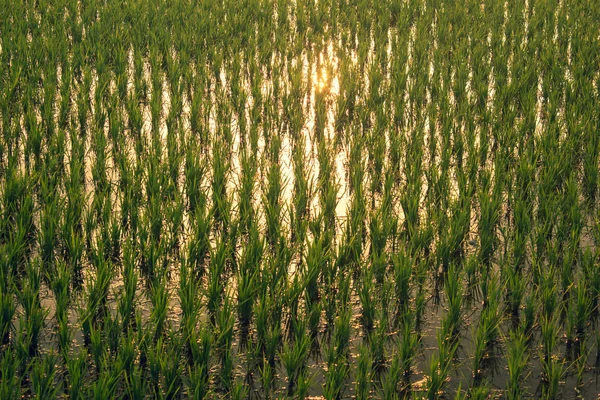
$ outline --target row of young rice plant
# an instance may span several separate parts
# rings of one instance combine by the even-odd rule
[[[600,205],[600,10],[592,0],[465,1],[433,0],[243,0],[239,1],[137,0],[0,0],[0,398],[124,398],[335,399],[593,397],[600,391],[594,375],[600,370]]]

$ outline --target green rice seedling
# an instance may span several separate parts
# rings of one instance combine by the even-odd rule
[[[398,344],[402,371],[405,381],[409,381],[413,360],[415,359],[420,342],[420,336],[413,329],[414,322],[409,319],[405,319],[402,330],[402,336]]]
[[[255,387],[255,379],[260,368],[263,360],[263,356],[262,351],[260,344],[257,340],[249,340],[246,337],[246,343],[240,343],[240,348],[245,350],[244,361],[244,383],[250,387]]]
[[[446,330],[445,335],[449,337],[454,336],[459,332],[461,321],[461,310],[463,301],[462,292],[462,276],[457,267],[451,264],[446,277],[445,284],[446,293],[448,304],[448,309],[442,324]]]
[[[322,211],[317,220],[322,220],[324,233],[324,247],[330,252],[332,239],[335,237],[337,225],[335,220],[338,201],[338,197],[339,185],[337,184],[329,184],[323,197],[321,208]]]
[[[155,396],[160,396],[161,392],[160,390],[161,374],[161,360],[164,356],[164,344],[163,337],[159,337],[154,344],[148,346],[147,355],[147,363],[148,369],[150,376],[150,383]]]
[[[282,351],[280,353],[280,357],[288,377],[287,394],[291,397],[294,393],[297,380],[301,370],[305,368],[305,364],[310,350],[311,340],[307,334],[303,326],[305,324],[301,324],[296,330],[295,340],[294,340],[293,344],[284,343]]]
[[[417,291],[415,298],[415,309],[414,313],[415,317],[415,321],[417,330],[420,330],[422,319],[423,321],[423,315],[426,305],[425,290],[422,285]]]
[[[30,367],[30,363],[31,355],[30,357],[31,345],[32,339],[28,336],[21,322],[17,331],[15,335],[15,339],[12,341],[13,345],[12,345],[15,350],[15,361],[18,366],[18,372],[21,376],[29,371]]]
[[[319,324],[321,319],[322,311],[322,306],[320,302],[318,303],[308,303],[307,316],[307,321],[308,329],[310,333],[312,338],[316,338],[318,334],[319,328]]]
[[[583,250],[582,254],[581,263],[585,281],[589,292],[588,294],[591,304],[591,309],[593,313],[597,313],[598,300],[600,293],[600,270],[596,268],[594,263],[595,257],[590,248]]]
[[[490,396],[490,389],[488,386],[484,385],[483,386],[471,387],[468,393],[468,398],[471,399],[475,399],[484,400],[489,398]]]
[[[192,271],[186,259],[183,256],[180,260],[178,296],[179,298],[182,314],[181,316],[183,329],[186,329],[188,319],[189,321],[194,320],[194,326],[201,306],[197,301],[198,286]]]
[[[181,372],[180,358],[181,360],[181,348],[178,342],[179,340],[174,333],[170,335],[170,344],[166,349],[164,357],[160,359],[161,365],[161,371],[164,381],[163,385],[166,399],[173,399],[178,397],[182,389]]]
[[[588,295],[589,291],[587,288],[585,283],[580,281],[578,286],[576,290],[575,311],[575,320],[576,334],[578,339],[583,338],[585,334],[585,330],[592,312],[592,302]]]
[[[199,151],[196,145],[191,144],[187,146],[185,153],[184,171],[185,185],[185,193],[187,198],[188,206],[190,213],[194,214],[197,207],[200,206],[202,207],[206,201],[205,196],[201,190],[203,178],[206,173],[206,166],[197,155]]]
[[[312,243],[308,249],[305,259],[304,283],[306,294],[309,304],[316,304],[320,298],[319,287],[318,283],[321,273],[325,269],[326,257],[325,250],[323,247],[323,239],[319,238]]]
[[[57,313],[58,321],[58,342],[59,350],[64,359],[67,360],[69,357],[69,351],[73,337],[73,332],[69,324],[68,319],[65,312],[60,318]]]
[[[28,350],[29,356],[34,356],[38,350],[39,336],[42,331],[48,310],[42,307],[39,296],[40,284],[40,275],[39,266],[33,263],[27,265],[27,279],[20,293],[20,302],[24,311],[24,315],[20,317],[19,325],[26,335],[26,343],[28,343]]]
[[[535,317],[536,313],[535,306],[535,297],[532,293],[525,296],[524,304],[523,315],[524,316],[522,324],[525,333],[528,335],[533,327],[535,322]]]
[[[96,373],[99,374],[104,366],[106,350],[106,344],[103,340],[102,331],[92,326],[90,334],[90,353],[94,361]]]
[[[325,281],[324,300],[321,307],[325,310],[326,330],[335,325],[336,314],[338,314],[338,310],[345,310],[341,312],[343,314],[347,308],[348,296],[348,292],[345,292],[349,285],[347,278],[344,278],[339,269],[339,258],[331,259],[328,263],[329,269],[325,274]],[[338,286],[344,286],[340,289]]]
[[[481,377],[481,373],[482,365],[486,351],[487,344],[485,338],[485,329],[482,324],[482,328],[479,328],[479,324],[478,327],[473,333],[475,340],[475,347],[473,357],[473,376],[476,381],[479,381]]]
[[[41,255],[43,261],[45,265],[52,265],[54,262],[54,254],[55,244],[58,228],[58,222],[60,219],[59,210],[59,206],[56,201],[50,200],[50,202],[46,204],[42,213],[42,222],[38,233],[40,237],[38,241],[40,245]]]
[[[509,309],[512,315],[515,317],[519,315],[520,308],[523,301],[523,297],[526,290],[526,283],[524,278],[523,280],[523,276],[510,267],[506,269],[507,276],[507,296],[506,294]]]
[[[562,212],[562,218],[559,219],[556,234],[558,241],[567,243],[574,249],[579,247],[581,232],[583,225],[582,214],[579,205],[579,200],[578,185],[576,179],[570,176],[565,184],[564,192],[561,204]],[[563,257],[568,260],[568,258],[573,256],[567,247]],[[571,266],[571,263],[566,263],[565,267]]]
[[[255,324],[259,345],[265,353],[269,348],[268,338],[269,323],[269,304],[268,296],[263,294],[259,297],[256,309]],[[274,363],[274,358],[276,351],[275,349],[274,353],[268,353],[273,356],[273,365]],[[277,349],[278,342],[272,348]]]
[[[239,189],[238,202],[239,223],[243,232],[247,233],[251,227],[255,212],[252,204],[254,197],[253,195],[255,182],[257,173],[257,166],[249,154],[249,151],[244,149],[241,153],[241,181]]]
[[[383,398],[390,400],[398,399],[399,397],[398,385],[401,379],[402,375],[402,371],[401,360],[398,354],[399,353],[395,353],[391,358],[391,363],[386,375],[383,381]]]
[[[131,377],[134,372],[136,353],[137,347],[136,349],[135,335],[131,332],[119,336],[118,341],[118,354],[116,354],[115,361],[122,370],[123,379],[127,380],[127,377]]]
[[[348,273],[338,273],[337,280],[337,302],[339,307],[344,310],[348,310],[350,308],[351,292],[351,275]]]
[[[575,285],[574,278],[574,273],[572,265],[576,263],[575,260],[575,255],[573,251],[565,249],[565,250],[559,258],[562,258],[561,265],[556,269],[559,269],[561,286],[561,291],[563,300],[567,300],[570,295],[570,289]]]
[[[203,371],[205,375],[197,376],[198,379],[202,378],[208,383],[211,355],[213,344],[213,339],[211,333],[208,329],[202,328],[199,333],[192,333],[191,338],[188,339],[191,346],[191,358],[190,362],[197,372]]]
[[[15,315],[17,305],[16,305],[13,293],[10,289],[12,288],[13,284],[10,278],[9,279],[4,272],[0,276],[1,283],[0,284],[0,335],[2,339],[2,345],[8,344],[10,339],[10,334],[12,327],[13,319]]]
[[[598,188],[599,176],[597,167],[600,153],[600,142],[596,135],[590,135],[590,139],[587,144],[583,158],[583,187],[588,203],[592,205],[597,196]]]
[[[81,276],[82,259],[85,245],[82,235],[78,234],[71,225],[67,227],[67,222],[65,222],[65,227],[63,228],[65,238],[66,256],[66,260],[70,265],[73,272],[72,277],[74,281]]]
[[[548,359],[550,360],[542,360],[542,367],[546,381],[546,384],[542,388],[542,398],[549,399],[556,399],[558,396],[558,392],[560,380],[562,379],[566,371],[566,367],[564,361],[559,361],[553,358]]]
[[[116,390],[119,377],[121,371],[118,367],[111,370],[105,369],[99,374],[97,380],[91,384],[88,395],[93,399],[97,400],[114,397]]]
[[[499,306],[500,289],[496,285],[496,278],[490,278],[490,292],[487,304],[481,313],[477,327],[473,333],[475,343],[475,347],[473,361],[473,375],[476,382],[480,381],[482,370],[482,364],[491,345],[496,342],[500,331],[500,326],[502,318]]]
[[[472,196],[470,193],[464,194],[461,193],[460,198],[458,199],[451,205],[452,213],[450,221],[450,229],[448,238],[448,242],[450,251],[448,260],[456,263],[461,263],[464,256],[463,244],[470,230],[471,218],[471,208]],[[464,189],[462,190],[466,191],[469,189]]]
[[[280,234],[280,220],[282,207],[281,204],[281,196],[283,188],[283,184],[281,174],[281,168],[279,162],[280,141],[277,137],[273,137],[271,144],[271,157],[273,158],[268,166],[266,187],[263,190],[263,204],[267,228],[266,229],[266,239],[272,247]]]
[[[377,283],[382,284],[385,276],[388,263],[387,256],[384,252],[386,241],[386,234],[382,217],[380,212],[376,212],[371,218],[370,225],[371,252],[370,254],[371,268]]]
[[[497,246],[497,236],[495,231],[499,218],[499,211],[501,202],[500,193],[498,195],[499,187],[495,186],[490,194],[491,184],[491,179],[488,172],[486,171],[481,174],[481,188],[478,194],[478,199],[481,210],[480,213],[479,230],[480,244],[480,258],[485,265],[489,265],[492,256]]]
[[[60,261],[56,266],[55,274],[54,278],[49,277],[55,298],[56,304],[55,314],[58,325],[58,330],[59,350],[66,360],[68,357],[68,351],[70,347],[72,338],[72,332],[69,326],[68,319],[69,293],[70,276],[71,272],[67,265]]]
[[[40,399],[49,399],[56,398],[58,393],[58,387],[55,382],[56,376],[56,369],[57,357],[53,354],[49,354],[39,359],[34,363],[31,372],[31,377],[32,387],[35,398]]]
[[[286,328],[289,339],[294,336],[294,328],[298,325],[301,314],[299,310],[300,299],[301,295],[304,291],[304,286],[298,274],[295,274],[286,291],[287,302],[289,310],[289,316],[287,320]],[[262,311],[259,315],[257,311],[256,326],[259,334],[265,331],[267,322],[267,318],[266,311],[262,307]]]
[[[3,198],[3,217],[4,221],[2,225],[3,229],[2,236],[3,241],[8,241],[11,231],[16,226],[18,234],[13,236],[13,241],[15,244],[23,241],[27,243],[31,244],[35,230],[33,214],[35,204],[32,194],[32,185],[27,179],[25,175],[16,171],[16,167],[12,166],[7,169],[4,173]]]
[[[556,295],[557,291],[556,283],[552,281],[554,280],[550,274],[544,278],[541,286],[539,289],[540,293],[539,294],[542,304],[542,312],[544,316],[548,319],[554,316],[555,312],[559,306],[558,300]]]
[[[96,265],[96,274],[95,279],[90,278],[86,284],[86,302],[84,306],[80,307],[79,311],[79,315],[86,344],[89,343],[92,325],[102,316],[105,311],[106,304],[106,300],[108,293],[109,285],[112,278],[112,270],[113,266],[105,260],[101,244],[98,249],[92,257]]]
[[[210,360],[213,336],[211,331],[207,329],[203,329],[197,334],[194,332],[189,340],[192,355],[189,361],[188,372],[190,379],[190,390],[195,398],[203,398],[208,394],[209,388],[209,382]]]
[[[104,254],[114,263],[119,263],[121,258],[121,229],[117,218],[113,213],[111,201],[105,201],[103,211],[103,220],[104,222],[101,231],[102,241],[104,245]]]
[[[372,298],[373,289],[372,273],[367,270],[364,274],[358,285],[359,297],[362,306],[361,323],[365,331],[369,332],[373,329],[375,320],[376,307]]]
[[[458,344],[456,341],[450,341],[442,337],[442,336],[439,332],[437,336],[438,346],[438,354],[432,355],[429,364],[429,374],[427,375],[426,392],[427,399],[434,399],[438,398],[442,391],[449,374],[452,363],[452,360],[456,351]]]
[[[309,199],[312,193],[312,182],[307,177],[307,162],[305,154],[305,145],[304,140],[294,140],[292,152],[292,157],[294,177],[294,195],[292,200],[294,207],[294,219],[297,225],[301,222],[308,213]]]
[[[119,297],[118,302],[118,309],[121,320],[122,330],[124,331],[128,331],[133,323],[134,317],[136,293],[138,278],[135,268],[134,252],[133,245],[129,239],[124,243],[123,250],[123,260],[122,264],[123,270],[123,282],[124,290]]]
[[[222,300],[224,288],[223,286],[222,277],[225,271],[228,253],[229,253],[228,245],[224,239],[223,239],[217,243],[215,248],[211,253],[209,269],[209,276],[207,294],[207,307],[211,317],[211,320],[214,324],[214,318],[220,307]]]
[[[73,356],[68,358],[66,363],[67,379],[68,384],[67,387],[67,392],[70,398],[75,399],[80,399],[85,398],[84,383],[87,360],[86,361],[87,355],[84,350],[80,350],[79,354]]]
[[[384,368],[386,361],[385,347],[388,334],[388,323],[387,318],[385,315],[386,311],[382,310],[378,311],[378,323],[371,332],[366,335],[370,346],[370,352],[373,362],[373,368],[375,372],[379,372]]]
[[[260,373],[263,393],[266,399],[271,399],[271,392],[274,382],[273,371],[267,359],[264,359],[262,365],[260,369]]]
[[[325,399],[332,400],[340,399],[344,390],[346,378],[349,372],[349,366],[346,361],[345,357],[340,356],[337,352],[334,346],[330,346],[326,351],[327,369],[325,375],[325,382],[323,392]]]
[[[92,166],[92,179],[94,186],[94,191],[95,195],[106,194],[109,188],[109,183],[107,175],[106,160],[107,160],[106,149],[108,145],[106,137],[102,129],[94,130],[92,139],[93,143],[92,147],[95,153],[95,160]]]
[[[419,222],[419,212],[421,189],[421,180],[419,174],[421,173],[420,168],[420,163],[418,165],[408,171],[407,187],[400,201],[405,216],[404,227],[406,236],[410,239],[417,231]]]
[[[335,352],[339,358],[348,359],[350,348],[351,323],[350,325],[352,314],[350,309],[342,309],[338,315],[335,322],[332,340],[331,341],[332,346],[335,348]]]
[[[193,233],[188,246],[187,260],[193,265],[197,275],[202,276],[205,268],[204,263],[206,257],[209,253],[210,249],[209,235],[210,229],[210,217],[203,206],[198,206],[195,210],[192,219],[192,225]]]
[[[25,157],[26,168],[30,171],[30,159],[33,158],[35,171],[39,171],[41,168],[41,153],[43,134],[38,124],[37,119],[33,112],[33,108],[30,104],[26,109],[24,117],[25,121],[25,131],[27,132],[24,155]]]
[[[369,347],[361,343],[357,349],[356,385],[355,390],[357,399],[368,399],[372,383],[372,360]]]
[[[576,320],[575,309],[575,303],[571,298],[565,307],[564,324],[565,334],[567,353],[571,353],[576,336],[575,331]]]
[[[246,399],[248,395],[249,390],[247,386],[245,386],[243,382],[237,380],[234,384],[229,396],[232,399],[239,400]]]
[[[207,378],[208,376],[208,372],[204,366],[196,366],[194,367],[189,367],[188,375],[190,380],[190,384],[189,391],[190,395],[195,399],[203,399],[210,395],[209,382]]]
[[[146,215],[149,232],[150,245],[160,249],[161,245],[161,241],[164,237],[165,229],[165,223],[164,216],[162,212],[162,208],[163,206],[160,197],[152,195],[148,203],[148,214]],[[152,276],[156,272],[151,267],[149,275]],[[150,190],[158,192],[158,187]]]
[[[11,350],[5,350],[2,358],[0,361],[0,370],[2,375],[2,379],[0,383],[0,395],[4,398],[14,398],[19,397],[20,393],[21,384],[17,370],[17,365],[14,352]]]
[[[575,368],[576,368],[577,384],[580,387],[584,385],[584,375],[587,369],[587,360],[592,350],[588,350],[587,346],[585,341],[582,341],[579,345],[579,354],[578,354],[574,364]]]
[[[297,398],[303,400],[308,398],[308,394],[311,387],[314,382],[314,377],[307,372],[304,368],[299,374],[296,386],[296,394]]]
[[[507,384],[507,397],[510,399],[520,399],[524,393],[521,383],[524,378],[524,372],[528,362],[527,340],[523,331],[519,329],[518,330],[511,332],[509,337],[506,356],[507,358],[508,370],[509,376]]]
[[[174,199],[166,212],[169,216],[166,220],[168,224],[168,239],[166,245],[167,251],[174,251],[179,249],[181,245],[181,237],[184,227],[183,223],[184,215],[184,208],[183,199],[181,195],[175,192]],[[111,229],[111,238],[113,259],[119,259],[120,253],[120,230]],[[112,222],[111,227],[117,227],[116,222]]]
[[[411,258],[401,252],[392,256],[392,264],[394,269],[395,287],[395,295],[399,304],[398,312],[401,313],[405,311],[410,301],[410,295],[409,291],[410,285],[410,279],[412,275],[412,262]]]
[[[226,391],[230,390],[233,383],[233,364],[232,343],[233,339],[235,318],[229,296],[225,296],[223,303],[217,314],[215,330],[215,347],[220,356],[221,367],[219,377],[220,383]]]
[[[358,275],[359,265],[361,259],[363,242],[365,236],[362,216],[365,211],[364,208],[364,204],[360,205],[355,204],[358,202],[353,201],[353,205],[351,206],[349,220],[346,226],[346,252],[348,260],[347,261],[348,265],[352,268],[355,275]]]
[[[228,219],[230,215],[230,204],[226,187],[230,166],[227,155],[224,153],[227,146],[222,143],[213,143],[212,147],[213,151],[212,165],[213,165],[211,189],[212,189],[212,203],[213,207],[210,213],[214,216],[214,221],[217,227],[225,228],[229,223]]]
[[[513,240],[513,258],[516,268],[519,269],[523,262],[526,254],[527,236],[531,230],[531,224],[530,211],[526,202],[522,199],[518,199],[515,204],[514,217],[515,234]]]
[[[169,298],[170,294],[165,283],[161,281],[153,285],[150,289],[150,297],[153,307],[150,317],[150,320],[154,329],[154,336],[155,340],[165,332],[165,324],[167,320]]]
[[[262,244],[259,242],[250,242],[243,255],[241,261],[237,279],[238,286],[237,290],[238,306],[238,317],[242,330],[246,332],[252,318],[254,302],[259,289],[259,278],[258,271],[255,266],[259,263],[262,256]],[[255,228],[251,228],[255,233]]]
[[[465,400],[469,398],[469,395],[467,391],[466,390],[463,394],[462,389],[462,384],[459,384],[459,386],[457,389],[456,394],[454,398],[456,400]]]
[[[7,244],[3,246],[3,247],[6,252],[6,267],[4,267],[4,272],[5,276],[13,276],[17,277],[20,276],[26,272],[26,267],[24,267],[29,258],[30,249],[31,243],[27,243],[31,240],[27,238],[28,234],[23,226],[19,224],[20,226],[16,228],[16,233],[10,235]]]
[[[555,315],[550,317],[548,316],[542,315],[540,319],[541,335],[541,340],[543,345],[544,357],[545,362],[549,361],[552,355],[557,343],[557,337],[558,333],[559,325],[558,317]]]
[[[285,294],[287,287],[287,279],[290,275],[290,268],[294,251],[290,248],[286,237],[280,236],[272,258],[270,258],[266,268],[263,271],[263,290],[267,289],[274,302],[273,312],[272,316],[275,323],[281,322],[283,313],[282,312],[284,306],[282,303],[285,298]]]

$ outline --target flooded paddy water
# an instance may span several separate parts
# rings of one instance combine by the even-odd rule
[[[368,1],[322,0],[305,2],[278,0],[212,1],[163,0],[104,1],[12,1],[0,6],[0,398],[348,398],[594,398],[599,394],[600,338],[597,309],[600,292],[600,209],[598,203],[600,144],[600,17],[593,1],[452,1],[436,0]]]

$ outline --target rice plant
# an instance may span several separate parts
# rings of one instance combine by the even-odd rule
[[[369,347],[363,344],[358,349],[357,355],[356,386],[355,390],[357,398],[362,399],[368,399],[372,382],[372,367],[371,358],[369,352]]]
[[[525,391],[522,387],[523,375],[528,362],[528,352],[525,334],[522,330],[518,330],[518,331],[510,333],[510,337],[508,342],[507,357],[507,361],[509,377],[507,384],[507,397],[513,399],[520,398]]]
[[[453,358],[457,349],[458,343],[455,341],[444,338],[440,333],[437,337],[438,349],[438,354],[432,355],[430,359],[426,385],[427,391],[426,395],[428,399],[433,399],[438,398],[443,390],[451,369]]]

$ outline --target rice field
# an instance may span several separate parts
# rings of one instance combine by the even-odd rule
[[[0,399],[74,399],[376,399],[597,398],[600,367],[600,9],[594,0],[295,0],[0,0]]]

